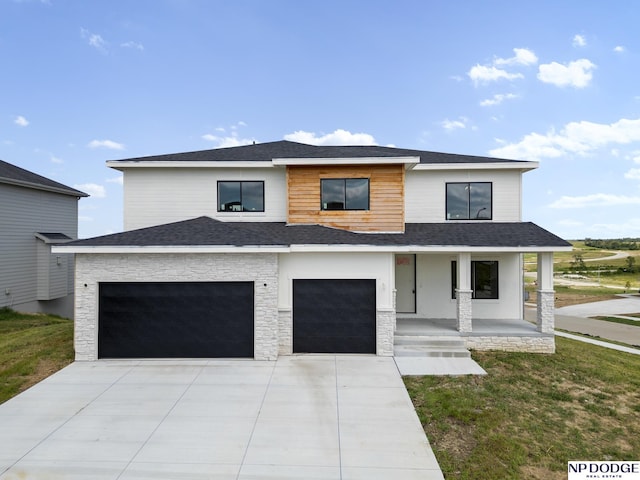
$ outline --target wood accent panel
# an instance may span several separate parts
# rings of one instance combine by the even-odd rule
[[[370,165],[366,166],[287,166],[288,224],[317,224],[359,232],[404,232],[404,183],[405,171],[403,165]],[[369,211],[325,211],[321,210],[320,180],[328,178],[369,178],[370,199],[369,197]]]

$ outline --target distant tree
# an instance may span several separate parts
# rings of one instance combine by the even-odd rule
[[[571,268],[576,271],[581,270],[585,270],[586,268],[582,254],[578,253],[577,253],[573,255],[573,259],[574,259],[571,263]]]
[[[634,256],[627,256],[625,262],[626,260],[626,263],[628,271],[632,273],[635,272],[635,263],[636,261]]]

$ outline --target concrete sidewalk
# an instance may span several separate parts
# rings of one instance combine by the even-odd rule
[[[443,479],[442,475],[392,357],[327,355],[281,357],[275,362],[215,360],[189,361],[106,361],[75,363],[0,406],[0,479],[51,478],[106,480],[157,479],[389,479]]]

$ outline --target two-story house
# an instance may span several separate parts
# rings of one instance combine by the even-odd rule
[[[64,243],[77,238],[78,228],[78,200],[88,194],[32,172],[0,160],[0,308],[7,307],[20,311],[49,313],[71,318],[74,310],[73,293],[73,255],[65,253],[51,254],[52,244]]]
[[[419,325],[444,324],[474,348],[496,348],[495,337],[502,337],[504,349],[554,352],[553,251],[570,250],[570,244],[534,224],[521,221],[522,174],[538,167],[538,163],[375,146],[315,146],[282,141],[237,147],[109,161],[106,165],[124,173],[124,232],[75,242],[54,249],[76,254],[76,359],[147,357],[247,357],[266,360],[293,353],[364,353],[393,356],[396,323],[408,318]],[[538,322],[524,335],[513,334],[513,325],[524,325],[523,253],[537,253]],[[495,330],[475,331],[475,326],[489,321]]]

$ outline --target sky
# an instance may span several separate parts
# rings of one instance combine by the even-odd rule
[[[108,160],[208,149],[284,139],[319,145],[372,144],[453,153],[539,161],[539,168],[523,175],[523,218],[567,239],[640,237],[640,38],[637,27],[640,3],[634,0],[497,1],[421,0],[0,0],[0,159],[91,194],[79,203],[79,238],[84,238],[122,231],[122,176],[104,164]]]

